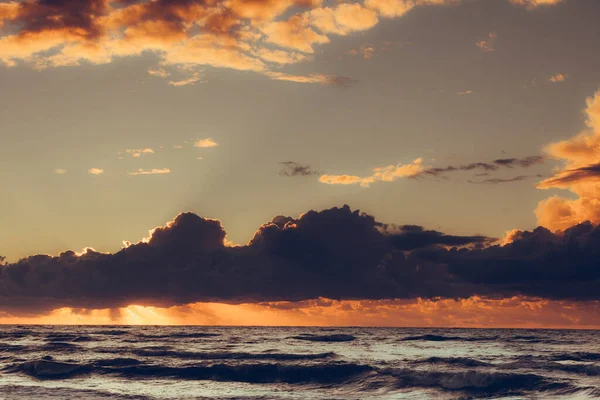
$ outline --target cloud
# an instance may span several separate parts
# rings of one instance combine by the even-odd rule
[[[345,77],[341,77],[321,74],[301,75],[292,75],[280,72],[269,72],[265,74],[269,77],[274,80],[288,81],[298,83],[314,83],[326,85],[332,85],[342,87],[348,87],[357,82],[352,79]]]
[[[62,175],[66,173],[67,171],[64,169],[60,168],[56,168],[54,171],[55,174]]]
[[[365,59],[369,59],[373,57],[375,52],[375,48],[371,46],[361,46],[360,48],[351,50],[347,53],[350,55],[357,56],[355,55],[360,55]]]
[[[128,154],[135,158],[139,158],[144,155],[150,154],[154,154],[154,153],[153,149],[149,148],[146,148],[142,149],[127,149],[126,152]]]
[[[149,237],[114,254],[105,254],[89,249],[79,254],[68,250],[57,256],[37,255],[0,267],[0,310],[16,315],[43,313],[62,307],[97,309],[125,307],[129,305],[164,307],[200,302],[247,303],[270,301],[299,301],[324,297],[334,299],[456,299],[477,296],[494,299],[521,296],[574,301],[599,300],[600,267],[597,261],[600,256],[600,229],[587,222],[556,233],[541,227],[513,235],[510,243],[493,245],[495,239],[479,235],[460,236],[429,230],[419,226],[384,224],[369,215],[343,207],[319,211],[310,211],[297,218],[279,216],[261,226],[247,245],[232,247],[226,245],[226,232],[219,221],[187,213],[181,214],[164,226],[153,229]]]
[[[104,169],[98,168],[91,168],[88,170],[88,174],[95,175],[100,175],[104,173]]]
[[[352,32],[357,31],[367,30],[378,24],[378,16],[376,12],[357,3],[343,3],[334,8],[325,7],[315,9],[309,12],[307,16],[311,24],[323,33],[328,34],[346,35]]]
[[[495,51],[495,47],[498,36],[496,32],[492,32],[490,33],[489,33],[487,38],[480,41],[476,42],[476,46],[479,47],[482,52],[493,52]]]
[[[372,175],[364,177],[353,175],[339,175],[323,174],[318,178],[321,183],[333,185],[350,185],[359,184],[363,187],[369,187],[372,183],[381,181],[390,182],[402,178],[411,178],[416,179],[430,177],[445,178],[447,174],[455,172],[479,170],[488,171],[484,174],[478,174],[475,176],[487,176],[490,172],[499,170],[501,168],[513,168],[515,167],[526,168],[545,162],[546,156],[530,156],[523,158],[515,158],[497,159],[491,162],[477,162],[460,165],[450,165],[443,167],[432,167],[423,165],[423,159],[419,158],[408,164],[375,168]],[[481,183],[490,184],[507,183],[525,179],[528,177],[524,175],[511,178],[492,178],[480,181],[468,181],[471,183]]]
[[[550,229],[565,229],[570,226],[588,220],[595,224],[600,224],[600,186],[599,182],[600,148],[600,90],[586,100],[587,106],[585,110],[587,128],[577,135],[569,139],[548,145],[545,149],[549,157],[562,161],[562,166],[557,169],[552,176],[540,182],[537,188],[544,189],[567,189],[579,197],[573,200],[554,196],[540,202],[535,211],[539,224]]]
[[[318,171],[313,170],[310,165],[300,164],[296,162],[290,161],[282,162],[279,163],[282,167],[279,173],[282,176],[290,177],[297,176],[310,176],[321,175]]]
[[[511,168],[516,166],[525,168],[530,167],[534,165],[544,163],[547,157],[536,155],[538,156],[531,156],[520,159],[516,158],[499,159],[492,161],[496,164],[505,167]]]
[[[457,95],[468,95],[473,93],[473,91],[471,90],[465,90],[467,91],[456,92]]]
[[[319,182],[327,184],[336,185],[334,184],[343,185],[350,185],[357,184],[362,182],[362,178],[358,176],[350,175],[320,175]]]
[[[219,143],[215,142],[212,138],[205,138],[207,139],[202,139],[198,140],[194,143],[194,147],[201,148],[210,148],[217,147]]]
[[[547,6],[556,5],[562,2],[564,0],[508,0],[513,4],[515,4],[526,7],[530,9],[536,8],[542,6]]]
[[[499,170],[501,167],[508,168],[512,168],[516,167],[527,168],[542,163],[546,161],[546,157],[542,156],[529,156],[524,158],[515,158],[497,159],[490,162],[477,162],[455,166],[456,165],[451,165],[443,167],[435,167],[425,169],[415,176],[418,178],[429,176],[440,177],[452,172],[482,170],[487,172],[482,174],[478,174],[475,176],[487,176],[490,172]]]
[[[519,175],[521,176],[517,176],[509,178],[494,178],[486,179],[478,181],[473,181],[469,180],[468,182],[474,184],[497,184],[510,183],[527,179],[530,176],[524,175]]]
[[[165,78],[171,75],[170,73],[163,68],[151,68],[147,70],[149,75],[158,77]]]
[[[364,177],[353,176],[349,175],[324,175],[320,176],[319,181],[326,184],[341,184],[345,185],[352,184],[359,184],[363,187],[369,187],[372,183],[381,181],[388,182],[394,181],[401,178],[412,177],[419,175],[424,171],[423,162],[423,158],[418,158],[408,164],[400,165],[390,165],[390,166],[374,168],[372,175]]]
[[[178,87],[189,85],[193,85],[197,83],[202,81],[203,77],[202,78],[202,73],[199,71],[191,71],[189,76],[187,78],[179,80],[171,80],[169,81],[169,85],[173,86]]]
[[[128,173],[128,175],[134,176],[143,175],[159,175],[168,174],[172,171],[168,168],[163,168],[161,169],[152,169],[150,170],[138,169],[134,171]]]
[[[551,76],[548,80],[549,82],[554,83],[558,83],[563,82],[566,80],[567,76],[561,73],[558,73],[558,74]]]
[[[319,0],[229,0],[152,0],[127,1],[111,0],[52,1],[42,0],[24,0],[0,3],[0,62],[7,66],[15,66],[24,63],[38,69],[57,67],[74,67],[84,64],[106,64],[123,57],[137,57],[150,52],[158,57],[158,66],[147,70],[150,75],[166,78],[170,75],[169,68],[192,67],[196,68],[206,66],[256,72],[277,79],[278,67],[308,60],[317,47],[331,42],[336,37],[370,29],[378,24],[380,18],[398,18],[416,7],[455,4],[461,0],[371,0],[325,5]],[[521,0],[516,3],[528,8],[558,2],[547,0]],[[192,73],[191,78],[170,81],[172,85],[199,82]],[[492,49],[494,44],[486,44],[481,49]],[[487,43],[493,37],[489,37],[482,42]]]
[[[284,21],[274,21],[262,28],[262,32],[266,37],[266,42],[285,48],[310,54],[314,53],[314,45],[319,44],[329,43],[330,39],[326,36],[318,33],[311,28],[308,17],[301,15],[295,15]]]

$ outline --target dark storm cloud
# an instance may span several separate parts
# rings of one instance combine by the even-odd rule
[[[414,176],[417,178],[430,176],[437,177],[443,177],[449,173],[461,171],[471,171],[476,170],[487,171],[487,173],[499,170],[501,168],[511,168],[516,167],[527,168],[544,162],[546,157],[540,156],[530,156],[523,158],[516,158],[498,159],[491,162],[478,162],[454,166],[453,165],[442,167],[429,168]]]
[[[282,162],[278,163],[282,166],[279,174],[282,176],[292,177],[297,176],[316,176],[320,175],[320,172],[313,170],[311,166],[306,164],[301,164],[296,162],[290,161],[285,161],[287,162]]]
[[[491,246],[493,239],[478,235],[470,236],[449,235],[411,225],[397,226],[379,223],[371,216],[345,206],[319,212],[310,211],[297,219],[279,216],[259,228],[250,242],[246,246],[229,247],[224,244],[225,232],[219,221],[203,218],[191,213],[182,214],[166,226],[155,229],[148,240],[132,245],[114,254],[104,254],[89,250],[80,256],[69,250],[57,256],[37,255],[0,267],[0,310],[17,315],[42,313],[59,307],[92,308],[116,308],[132,304],[166,306],[202,301],[230,302],[297,301],[322,297],[337,299],[456,298],[475,296],[498,297],[522,294],[559,299],[600,299],[600,229],[586,222],[561,233],[553,233],[543,228],[515,235],[515,241],[505,246]]]

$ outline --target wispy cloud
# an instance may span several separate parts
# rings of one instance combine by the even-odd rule
[[[363,57],[365,59],[369,59],[373,57],[375,52],[375,48],[372,46],[361,46],[361,47],[357,49],[353,49],[348,52],[348,55],[352,55],[355,56],[359,55]]]
[[[282,167],[279,173],[282,176],[290,177],[299,176],[310,176],[321,175],[318,171],[313,170],[311,166],[306,164],[301,164],[296,162],[290,161],[282,162],[279,163]]]
[[[525,180],[526,179],[530,177],[526,175],[520,175],[522,176],[518,176],[509,178],[494,178],[486,179],[478,181],[473,181],[469,180],[468,182],[474,184],[499,184],[508,183]]]
[[[269,72],[265,74],[273,80],[278,80],[299,83],[314,83],[318,84],[339,86],[344,87],[348,87],[357,82],[350,78],[345,77],[321,74],[299,75],[295,75],[278,72]]]
[[[100,175],[104,173],[104,169],[98,168],[91,168],[88,170],[88,174],[95,175]]]
[[[319,180],[321,183],[333,185],[338,184],[346,185],[351,184],[359,184],[363,187],[369,187],[373,182],[383,181],[390,182],[402,178],[412,177],[418,175],[424,171],[423,158],[418,158],[410,163],[402,165],[403,164],[374,168],[373,171],[373,175],[362,177],[351,175],[329,175],[325,174],[320,176]]]
[[[487,171],[486,174],[490,172],[499,170],[501,167],[506,168],[512,168],[517,167],[526,168],[543,163],[546,159],[546,157],[537,155],[520,158],[513,158],[497,159],[490,162],[476,162],[459,165],[450,165],[442,167],[434,167],[426,169],[414,177],[424,177],[429,176],[438,177],[442,177],[449,173],[463,171],[472,171],[476,170]]]
[[[192,71],[189,77],[179,80],[171,80],[169,81],[169,85],[173,86],[178,87],[189,85],[193,85],[197,83],[202,81],[203,77],[202,73],[198,71]]]
[[[468,90],[459,92],[455,93],[458,95],[468,95],[473,93],[473,91],[471,90]]]
[[[547,6],[556,5],[562,2],[564,0],[509,0],[511,3],[526,7],[530,9],[536,8],[542,6]]]
[[[163,68],[151,68],[147,70],[149,75],[158,77],[165,78],[171,75],[170,73]]]
[[[162,175],[171,173],[171,170],[168,168],[163,168],[161,169],[152,169],[150,170],[138,169],[134,171],[128,173],[128,175],[134,176],[143,175]]]
[[[207,139],[202,139],[198,140],[194,143],[194,147],[201,148],[213,148],[218,146],[218,143],[216,142],[211,138],[205,138]]]
[[[488,34],[487,38],[480,41],[476,42],[476,46],[479,47],[482,52],[494,52],[495,50],[496,43],[498,36],[496,32],[492,32]]]
[[[561,73],[559,73],[557,74],[552,76],[547,80],[552,83],[557,83],[564,82],[567,78],[567,76]]]
[[[153,149],[149,148],[144,148],[146,149],[127,149],[126,152],[127,153],[131,155],[132,157],[137,158],[141,157],[142,155],[153,154],[155,154],[154,153]]]
[[[66,169],[58,168],[57,167],[54,171],[55,174],[62,175],[66,173],[67,172]]]

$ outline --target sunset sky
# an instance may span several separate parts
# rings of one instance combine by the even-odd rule
[[[0,323],[175,323],[277,325],[495,326],[600,327],[600,23],[600,2],[593,0],[25,0],[0,2],[0,256],[6,257],[0,271]]]

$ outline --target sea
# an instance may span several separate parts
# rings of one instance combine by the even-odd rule
[[[600,399],[600,331],[580,330],[361,328],[272,327],[57,326],[0,326],[0,399],[355,399]]]

